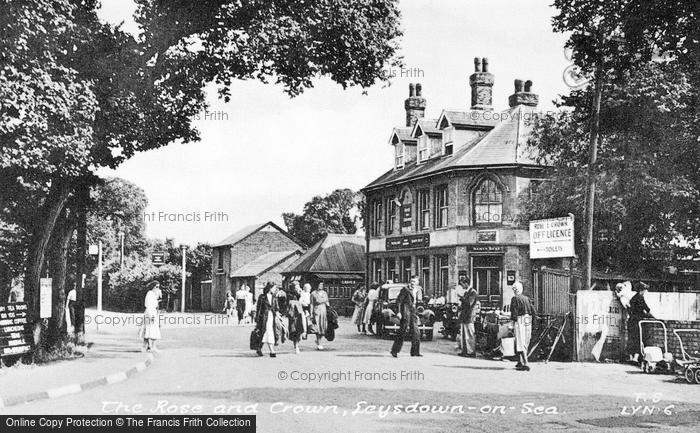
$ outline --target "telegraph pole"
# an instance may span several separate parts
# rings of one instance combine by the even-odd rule
[[[596,56],[594,76],[594,92],[592,106],[592,112],[591,127],[589,143],[589,161],[587,177],[586,222],[586,244],[585,267],[584,289],[587,290],[591,288],[592,278],[592,258],[595,202],[596,174],[595,166],[597,161],[597,151],[599,139],[600,115],[604,70],[603,69],[603,55],[602,48],[603,36],[599,35],[597,39]]]

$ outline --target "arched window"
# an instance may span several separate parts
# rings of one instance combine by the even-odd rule
[[[488,179],[484,179],[475,190],[473,198],[474,208],[474,220],[476,224],[484,224],[495,223],[499,224],[502,222],[503,196],[502,192],[494,180]]]

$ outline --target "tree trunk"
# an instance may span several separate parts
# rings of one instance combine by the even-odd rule
[[[9,266],[5,263],[0,262],[0,304],[4,303],[8,300],[10,292],[12,288],[12,271]]]
[[[65,313],[66,291],[65,291],[67,272],[68,252],[73,233],[75,230],[75,222],[70,218],[65,216],[65,210],[62,218],[58,221],[51,240],[48,253],[49,257],[49,263],[50,275],[52,279],[53,299],[52,317],[49,326],[49,331],[47,337],[47,342],[49,346],[53,346],[65,337],[67,330],[65,318]]]
[[[53,182],[38,218],[31,236],[28,250],[26,271],[24,287],[25,293],[25,300],[29,307],[29,317],[31,322],[39,323],[39,292],[41,272],[50,238],[60,214],[64,207],[70,193],[70,183],[66,180],[56,178]],[[39,336],[39,332],[35,332],[35,338]]]
[[[82,342],[84,338],[85,296],[85,291],[83,275],[86,271],[87,233],[87,207],[89,203],[89,196],[90,190],[89,186],[85,180],[81,180],[80,184],[76,187],[76,201],[77,205],[76,213],[77,231],[76,242],[75,263],[76,273],[75,277],[76,285],[76,322],[74,325],[74,330],[77,341]]]

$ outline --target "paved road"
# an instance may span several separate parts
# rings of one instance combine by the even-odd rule
[[[204,413],[258,413],[259,432],[326,432],[330,429],[340,432],[390,432],[400,428],[403,432],[526,431],[587,431],[609,428],[625,431],[648,428],[676,431],[695,431],[700,421],[700,386],[686,384],[670,376],[642,374],[632,366],[608,364],[535,363],[531,372],[516,372],[510,362],[460,358],[454,355],[453,341],[439,340],[423,344],[424,358],[410,358],[406,350],[396,360],[387,353],[391,342],[353,333],[349,324],[344,322],[335,342],[325,344],[327,350],[317,353],[311,340],[302,343],[302,354],[293,354],[289,343],[280,346],[278,358],[258,358],[247,349],[250,327],[225,326],[165,328],[161,353],[151,368],[126,382],[57,399],[4,409],[7,414],[71,414],[136,413],[151,414],[188,412],[198,405]],[[133,339],[133,332],[123,332],[124,339]],[[654,413],[642,415],[643,410]]]

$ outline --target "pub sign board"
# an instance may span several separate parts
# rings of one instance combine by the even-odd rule
[[[565,217],[530,221],[529,227],[530,241],[530,259],[571,257],[575,256],[574,247],[574,216],[570,214],[569,216]]]
[[[386,238],[386,251],[395,250],[412,249],[421,248],[425,248],[429,247],[430,243],[430,235],[426,233],[426,234],[415,235],[398,237],[394,238]]]
[[[411,227],[412,225],[412,205],[410,204],[405,204],[401,206],[401,219],[402,227],[407,228]]]
[[[28,307],[26,303],[10,303],[8,304],[0,304],[0,357],[19,355],[30,352],[31,350],[32,332],[30,324],[28,322]]]

